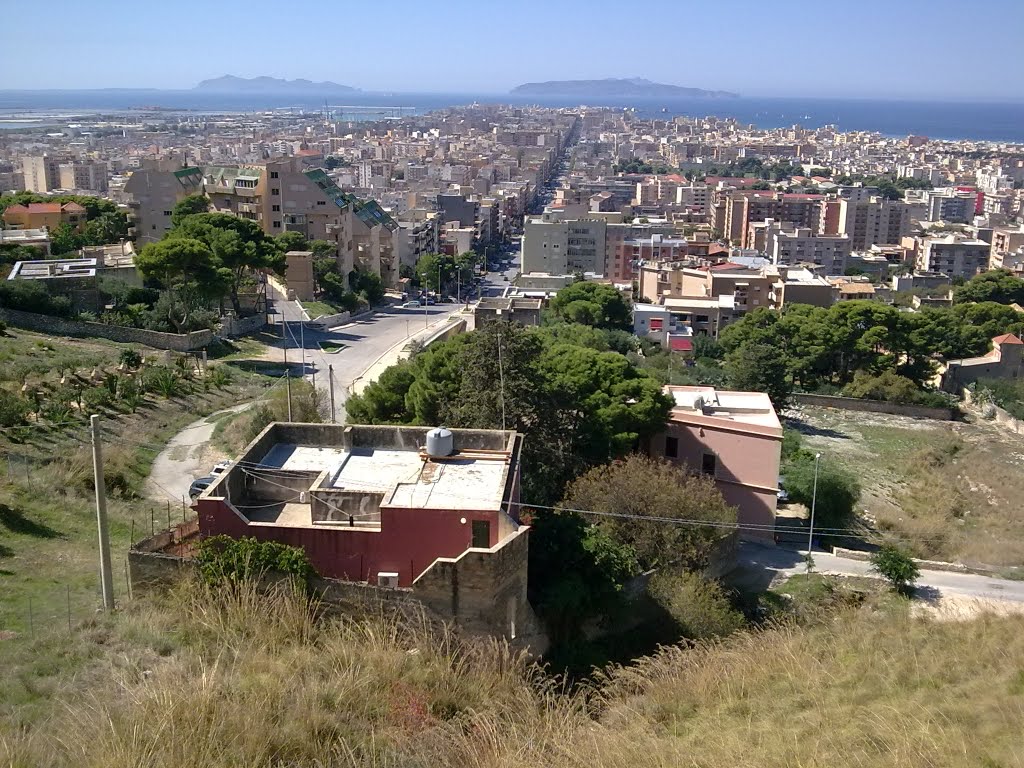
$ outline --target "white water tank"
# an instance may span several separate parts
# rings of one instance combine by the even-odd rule
[[[454,437],[451,431],[443,427],[439,427],[429,430],[426,439],[426,453],[432,457],[446,457],[451,455],[454,451]]]

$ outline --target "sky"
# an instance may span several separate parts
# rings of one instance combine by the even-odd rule
[[[500,3],[493,0],[401,0],[352,3],[336,0],[306,0],[295,4],[273,0],[92,0],[0,0],[0,89],[191,88],[201,80],[226,74],[328,80],[370,91],[498,94],[527,81],[632,77],[685,86],[736,91],[745,96],[885,98],[1024,101],[1024,0],[857,0],[851,3],[822,0],[731,0],[725,4],[700,0],[518,0]],[[28,30],[45,30],[45,45]]]

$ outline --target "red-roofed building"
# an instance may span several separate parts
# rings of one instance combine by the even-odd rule
[[[52,231],[63,224],[69,224],[75,231],[80,230],[86,220],[86,209],[76,202],[54,203],[33,203],[13,205],[8,207],[3,214],[3,221],[6,228],[11,229],[41,229],[45,228]]]
[[[965,386],[985,379],[1020,379],[1024,374],[1024,342],[1014,334],[1003,334],[992,339],[992,350],[985,355],[980,357],[949,361],[946,370],[942,376],[942,387],[945,391],[957,393]]]

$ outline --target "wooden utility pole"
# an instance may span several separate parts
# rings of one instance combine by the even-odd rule
[[[286,371],[286,380],[287,402],[287,407],[288,421],[292,423],[292,400],[290,378],[290,371]]]
[[[114,604],[109,536],[106,505],[106,494],[102,456],[102,447],[99,420],[99,416],[94,414],[90,417],[94,471],[94,479],[100,559],[100,571],[103,606],[105,610],[113,610]]]

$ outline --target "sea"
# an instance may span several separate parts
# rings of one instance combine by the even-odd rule
[[[982,141],[1024,144],[1024,103],[1001,103],[852,99],[739,97],[735,98],[652,100],[599,99],[586,106],[634,110],[637,117],[714,116],[734,119],[766,129],[798,125],[809,128],[833,124],[843,131],[872,131],[888,136],[922,135],[937,139]],[[94,114],[140,114],[155,107],[168,111],[200,114],[261,112],[280,108],[297,112],[323,111],[324,100],[290,95],[219,94],[192,90],[106,89],[69,91],[22,91],[0,90],[0,128],[59,127]],[[414,115],[448,107],[500,103],[524,106],[577,107],[580,101],[546,97],[527,97],[504,94],[415,93],[357,93],[329,98],[327,106],[334,118],[346,120],[374,120]]]

